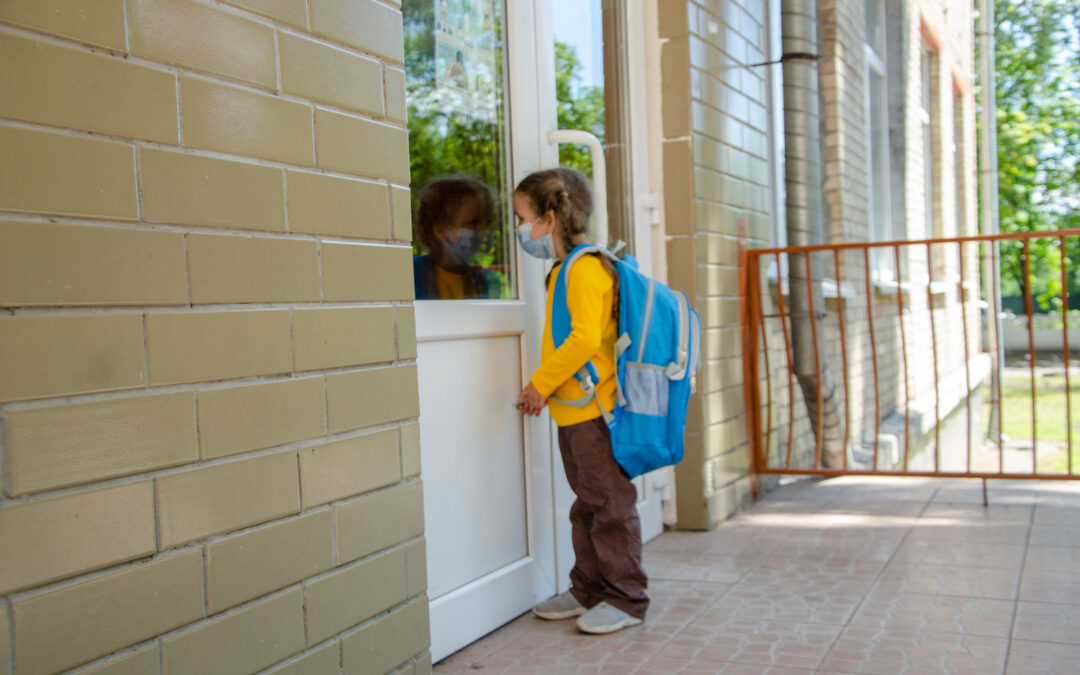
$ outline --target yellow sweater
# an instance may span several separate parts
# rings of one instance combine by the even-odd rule
[[[571,270],[567,284],[567,301],[571,319],[571,333],[559,348],[555,349],[551,333],[552,293],[558,272],[558,264],[552,271],[547,286],[546,319],[541,348],[541,363],[530,380],[541,395],[547,397],[554,396],[565,401],[582,398],[584,394],[574,375],[591,359],[600,379],[596,388],[598,400],[608,410],[613,409],[616,396],[614,350],[618,327],[613,313],[614,285],[612,278],[599,259],[592,255],[585,255],[578,259]],[[575,408],[549,400],[549,407],[552,418],[558,426],[568,426],[600,417],[601,411],[595,399],[586,408]]]

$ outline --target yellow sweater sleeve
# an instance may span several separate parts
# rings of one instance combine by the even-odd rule
[[[571,321],[571,334],[552,354],[546,354],[530,380],[541,395],[548,397],[562,384],[573,377],[600,349],[605,325],[611,317],[603,315],[606,303],[610,314],[610,298],[613,288],[613,281],[601,262],[593,256],[583,256],[572,267],[567,284],[567,300]],[[550,340],[551,292],[549,288],[547,320],[544,337]],[[558,270],[552,272],[552,287]]]

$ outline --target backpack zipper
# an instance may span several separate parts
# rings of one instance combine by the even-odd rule
[[[647,340],[649,324],[650,324],[655,292],[654,280],[650,278],[649,282],[641,332],[641,342],[638,355],[637,362],[642,363]]]

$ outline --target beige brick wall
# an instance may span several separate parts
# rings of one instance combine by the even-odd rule
[[[0,675],[26,675],[76,669],[93,674],[251,672],[267,668],[277,673],[430,672],[411,265],[401,3],[388,0],[7,0],[0,4],[0,307],[0,632]]]
[[[672,286],[688,293],[701,313],[703,325],[703,357],[697,392],[691,403],[684,460],[676,467],[678,526],[685,529],[707,529],[732,514],[749,493],[742,385],[737,265],[739,240],[742,236],[763,245],[769,243],[769,184],[766,89],[763,71],[740,66],[766,60],[764,2],[660,0],[659,23],[662,41],[664,202],[666,211],[668,280]]]
[[[688,424],[686,457],[676,470],[679,527],[707,529],[736,510],[748,494],[747,418],[744,406],[737,267],[740,239],[751,247],[775,245],[770,232],[770,191],[766,83],[763,69],[741,66],[766,60],[766,3],[741,0],[661,0],[663,153],[669,282],[694,298],[704,324],[702,371]],[[896,230],[899,238],[923,237],[922,201],[928,184],[922,168],[921,130],[914,112],[920,95],[918,42],[924,23],[943,37],[935,77],[939,189],[936,210],[948,232],[974,233],[975,181],[955,187],[955,162],[963,162],[964,175],[974,175],[974,110],[970,87],[963,93],[962,142],[953,156],[953,76],[973,73],[971,7],[951,0],[906,1],[903,24],[890,24],[889,34],[902,40],[899,90],[904,94],[903,122],[892,152],[901,152],[904,226]],[[865,18],[861,1],[818,0],[825,240],[835,243],[868,240]],[[895,295],[874,292],[869,310],[863,290],[866,276],[861,254],[840,256],[839,273],[859,294],[844,304],[849,432],[852,444],[872,443],[880,420],[903,406],[905,397],[901,339],[907,339],[909,399],[933,391],[933,369],[918,368],[913,360],[934,350],[926,293],[906,294],[903,337]],[[769,448],[774,457],[785,455],[791,438],[793,463],[808,466],[814,458],[813,435],[798,385],[791,392],[779,323],[772,321],[768,333],[771,398]],[[956,284],[935,300],[934,322],[940,376],[945,376],[965,361]],[[829,368],[842,393],[838,404],[844,406],[844,374],[836,300],[830,300],[824,322]],[[910,253],[905,279],[926,277],[927,259],[924,250]],[[975,355],[978,343],[977,312],[969,312],[968,353]],[[965,250],[966,275],[975,277],[975,249]],[[879,404],[873,405],[874,352],[877,358]],[[868,318],[874,312],[875,352],[870,341]],[[775,311],[775,299],[766,297],[766,311]],[[832,278],[833,259],[823,259]],[[965,224],[955,222],[958,211],[964,214]],[[943,255],[956,259],[955,247]]]

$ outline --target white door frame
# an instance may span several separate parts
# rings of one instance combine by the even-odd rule
[[[553,443],[548,413],[524,420],[525,486],[527,556],[430,601],[431,650],[433,661],[440,660],[529,609],[533,604],[555,594],[557,585],[555,514],[553,479]],[[514,0],[505,3],[506,36],[506,97],[509,113],[509,135],[513,185],[534,169],[557,164],[557,151],[546,143],[546,131],[555,127],[555,88],[553,44],[537,37],[550,33],[550,11],[543,11],[546,0]],[[545,314],[544,263],[523,254],[515,244],[518,301],[416,301],[416,334],[419,345],[434,341],[513,335],[520,337],[521,381],[525,382],[540,362],[540,344]],[[439,566],[438,553],[429,551],[428,567]],[[462,523],[462,527],[483,527],[483,523]],[[506,400],[507,414],[516,414]],[[551,92],[548,100],[540,92]],[[422,434],[424,421],[421,409]]]

